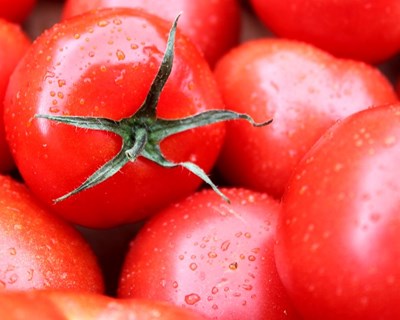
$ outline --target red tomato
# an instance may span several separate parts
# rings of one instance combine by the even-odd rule
[[[395,102],[397,98],[392,85],[377,69],[361,62],[338,59],[308,44],[288,40],[267,38],[247,42],[233,50],[221,59],[215,70],[215,74],[227,109],[250,114],[257,120],[273,117],[273,123],[269,127],[255,129],[246,123],[234,122],[229,123],[226,141],[222,151],[218,167],[225,180],[230,183],[266,192],[278,198],[281,196],[294,167],[306,152],[330,125],[343,117],[372,105]]]
[[[276,254],[278,272],[293,301],[305,319],[400,319],[400,210],[400,173],[399,169],[400,155],[400,104],[372,108],[355,114],[338,123],[326,132],[297,166],[283,199],[283,212],[278,224]]]
[[[0,17],[14,22],[21,23],[26,19],[31,12],[34,7],[36,3],[36,0],[19,0],[15,1],[5,0],[0,0]]]
[[[128,163],[111,178],[96,186],[53,205],[53,200],[76,188],[89,176],[121,150],[121,138],[114,133],[76,128],[44,119],[34,119],[36,114],[91,116],[119,120],[135,113],[144,101],[162,58],[170,25],[161,19],[138,10],[121,8],[117,9],[106,9],[69,19],[51,28],[36,40],[11,77],[5,102],[5,119],[8,138],[19,169],[27,184],[37,196],[69,221],[91,227],[108,227],[139,220],[153,213],[168,204],[193,192],[201,183],[201,179],[181,168],[164,168],[142,157]],[[157,109],[157,117],[165,119],[181,118],[210,109],[223,109],[223,104],[212,73],[206,62],[193,45],[178,32],[176,43],[173,70],[161,94]],[[191,161],[208,172],[215,162],[224,138],[224,125],[217,124],[177,134],[164,140],[160,146],[165,157],[174,162]]]
[[[374,1],[356,0],[348,1],[326,0],[291,0],[290,4],[280,0],[250,0],[251,3],[260,19],[274,32],[281,37],[305,41],[315,45],[338,56],[371,62],[380,62],[387,59],[400,51],[400,26],[398,22],[400,15],[400,2],[396,0],[378,0]]]
[[[179,27],[197,46],[204,55],[211,66],[214,66],[217,60],[227,51],[239,42],[240,28],[240,7],[237,0],[221,0],[207,1],[177,0],[171,1],[156,0],[67,0],[62,13],[64,19],[90,10],[105,7],[135,7],[144,9],[150,13],[155,14],[167,20],[172,22],[180,11],[182,15]]]
[[[3,320],[19,320],[32,319],[45,320],[49,319],[53,320],[60,319],[66,320],[83,319],[105,319],[109,320],[120,319],[129,319],[152,320],[158,319],[169,320],[204,320],[205,318],[191,311],[161,302],[144,300],[126,299],[117,299],[97,294],[59,291],[37,290],[39,291],[19,292],[0,292],[0,318]]]
[[[103,282],[102,275],[94,255],[89,246],[75,229],[63,221],[57,218],[42,208],[32,196],[25,186],[5,176],[0,176],[0,289],[15,290],[21,290],[47,288],[78,290],[92,292],[103,292]]]
[[[0,104],[1,118],[3,113],[3,101],[10,76],[19,61],[27,50],[30,45],[30,40],[19,25],[7,21],[0,18],[0,59],[1,63],[0,74]],[[15,165],[5,138],[4,126],[3,123],[0,127],[0,173],[5,173],[14,169]],[[0,2],[0,11],[1,9],[1,0]]]
[[[196,310],[213,319],[295,319],[296,317],[283,289],[276,271],[273,250],[275,238],[275,223],[280,209],[279,204],[266,195],[239,189],[224,190],[233,203],[227,204],[211,190],[204,190],[154,216],[141,230],[130,246],[121,274],[118,296],[161,300]]]

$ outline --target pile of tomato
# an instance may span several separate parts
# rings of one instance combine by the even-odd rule
[[[201,0],[59,0],[16,0],[12,3],[0,0],[0,101],[2,121],[0,127],[0,319],[306,319],[400,319],[400,105],[399,98],[400,4],[398,0],[347,1],[323,0]]]

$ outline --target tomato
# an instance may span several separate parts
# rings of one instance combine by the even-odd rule
[[[289,5],[285,1],[277,0],[249,0],[259,18],[277,35],[281,37],[299,40],[313,44],[338,56],[376,63],[381,62],[395,55],[400,49],[400,28],[398,21],[400,14],[400,2],[396,0],[383,0],[366,2],[362,0],[343,1],[329,0],[292,0]]]
[[[19,25],[7,21],[0,18],[0,67],[0,88],[1,116],[3,113],[3,102],[10,75],[30,45],[30,40]],[[10,171],[15,168],[15,165],[8,147],[5,136],[3,123],[0,127],[0,173],[5,173]]]
[[[92,292],[103,292],[104,288],[102,275],[95,256],[89,246],[74,228],[45,210],[30,193],[24,185],[6,176],[0,176],[0,290],[21,290],[46,288],[76,290]]]
[[[21,292],[0,292],[0,316],[2,320],[47,319],[55,320],[60,319],[66,320],[71,319],[139,319],[143,320],[162,319],[166,320],[170,319],[177,320],[199,320],[204,319],[202,316],[188,310],[167,304],[162,302],[133,299],[117,299],[110,297],[92,293],[57,291],[48,290],[37,290],[39,291]]]
[[[35,195],[61,216],[74,223],[90,227],[104,228],[143,219],[168,204],[190,194],[201,185],[201,179],[182,168],[165,168],[143,157],[130,160],[131,153],[122,148],[122,139],[116,133],[99,130],[89,130],[38,118],[37,115],[70,116],[90,116],[95,124],[107,122],[111,126],[115,126],[115,121],[128,118],[136,113],[146,98],[163,56],[167,41],[169,24],[159,18],[134,9],[121,8],[100,10],[72,18],[54,26],[38,37],[12,75],[5,99],[5,123],[7,135],[17,166],[24,180]],[[157,102],[157,118],[162,118],[160,122],[189,116],[211,109],[224,109],[223,104],[212,73],[207,63],[190,42],[178,31],[175,47],[175,56],[172,72],[158,100],[150,99]],[[222,145],[225,131],[222,123],[176,133],[161,143],[162,156],[170,161],[167,165],[190,161],[207,172],[212,168]],[[126,157],[127,164],[106,181],[59,202],[54,201],[76,188],[98,169],[119,153]],[[133,145],[140,140],[133,131],[125,134]],[[140,129],[147,129],[150,119],[145,119]],[[142,146],[137,146],[139,150],[149,151]],[[85,118],[84,123],[90,122]]]
[[[129,297],[160,300],[193,309],[213,319],[295,319],[296,317],[276,272],[273,249],[275,238],[275,225],[280,209],[279,204],[267,195],[242,189],[230,189],[224,190],[231,200],[231,204],[226,203],[213,191],[206,189],[172,206],[156,215],[147,222],[134,239],[131,244],[122,269],[118,296],[125,298]]]
[[[398,165],[400,158],[400,104],[395,104],[376,107],[361,111],[346,118],[329,129],[305,156],[296,168],[282,201],[283,206],[277,229],[276,261],[279,274],[295,305],[305,319],[398,319],[400,315],[400,293],[398,289],[400,284],[400,212],[400,173]]]
[[[306,152],[322,134],[327,129],[338,120],[350,114],[373,105],[395,102],[397,98],[393,88],[389,81],[378,69],[361,62],[338,59],[310,45],[295,41],[273,38],[265,38],[246,42],[225,55],[216,66],[215,75],[227,109],[250,114],[256,120],[274,118],[272,123],[269,127],[255,129],[245,123],[235,122],[228,123],[227,137],[218,164],[218,170],[228,183],[266,192],[278,198],[281,196],[294,167]]]
[[[36,0],[19,0],[11,2],[8,0],[0,0],[0,17],[14,22],[20,23],[24,22],[31,12],[36,4]]]
[[[22,320],[26,319],[39,320],[67,320],[57,306],[49,303],[48,299],[43,296],[38,296],[37,291],[14,292],[4,291],[0,291],[0,318],[3,320]]]
[[[105,7],[135,7],[144,9],[150,13],[155,14],[167,20],[172,22],[180,11],[182,15],[179,27],[197,46],[211,66],[214,66],[217,60],[227,51],[239,43],[241,21],[240,12],[240,7],[237,0],[222,0],[206,1],[178,0],[170,1],[166,5],[164,0],[69,0],[65,2],[62,15],[64,19],[84,12],[90,10]]]

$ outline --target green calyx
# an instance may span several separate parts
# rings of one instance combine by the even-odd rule
[[[199,177],[227,202],[230,201],[218,188],[201,168],[192,162],[172,162],[165,158],[160,149],[160,144],[163,139],[174,134],[202,126],[229,120],[242,119],[246,120],[256,127],[268,125],[272,120],[260,123],[256,123],[249,115],[226,110],[210,110],[185,118],[169,120],[156,117],[156,111],[160,95],[171,72],[173,63],[175,37],[179,15],[175,20],[170,31],[164,56],[158,71],[152,83],[146,98],[136,113],[131,116],[118,121],[105,118],[81,116],[58,116],[42,114],[38,114],[34,117],[51,120],[81,128],[112,132],[122,137],[122,145],[119,152],[90,176],[77,188],[54,200],[54,202],[62,201],[75,194],[95,186],[111,177],[130,161],[134,161],[140,156],[167,168],[171,168],[179,166],[183,167]]]

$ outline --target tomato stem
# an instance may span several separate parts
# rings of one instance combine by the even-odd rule
[[[117,121],[107,118],[80,116],[58,116],[42,114],[37,114],[35,118],[42,118],[86,129],[108,131],[119,135],[122,139],[121,149],[112,159],[107,162],[86,179],[80,186],[66,194],[54,200],[54,202],[62,201],[73,195],[95,186],[111,177],[130,161],[134,161],[141,156],[164,167],[169,168],[180,166],[190,171],[205,182],[218,194],[229,203],[228,197],[224,195],[201,168],[193,162],[172,162],[165,158],[160,148],[160,144],[162,140],[174,134],[202,126],[229,120],[243,119],[258,127],[267,125],[271,123],[271,119],[261,123],[256,123],[248,114],[242,114],[227,110],[211,110],[181,119],[165,119],[157,118],[156,111],[160,95],[171,73],[174,55],[174,47],[177,24],[180,14],[173,22],[168,38],[166,49],[160,66],[143,103],[134,115]]]

